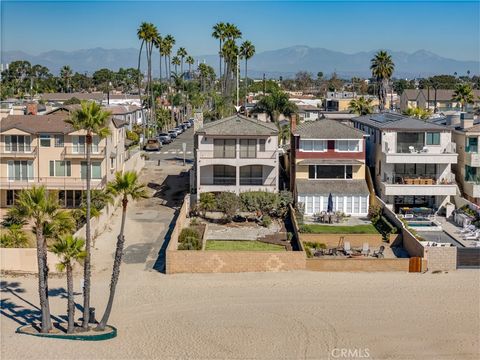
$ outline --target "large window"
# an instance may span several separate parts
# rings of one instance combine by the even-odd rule
[[[240,157],[243,158],[256,158],[256,147],[257,143],[256,139],[241,139],[240,142]]]
[[[214,157],[217,158],[235,158],[236,156],[236,140],[234,139],[214,139]]]
[[[72,152],[74,153],[81,154],[85,153],[86,149],[86,137],[84,136],[72,136],[72,141],[73,147]],[[92,147],[91,149],[92,153],[99,153],[99,145],[100,139],[98,136],[94,135],[92,138]]]
[[[252,165],[248,166],[242,166],[240,169],[240,185],[261,185],[263,184],[263,180],[262,165]]]
[[[467,137],[466,140],[466,152],[473,153],[478,153],[478,138],[476,137]]]
[[[360,148],[359,145],[359,141],[357,140],[336,140],[335,143],[335,150],[338,152],[358,152]]]
[[[398,132],[397,135],[397,153],[409,153],[413,151],[417,151],[423,149],[425,142],[425,132]]]
[[[213,184],[216,185],[235,185],[236,183],[236,171],[235,167],[231,166],[223,165],[214,165],[213,170]]]
[[[50,147],[51,145],[51,139],[50,135],[46,134],[40,134],[40,146],[43,147]]]
[[[427,132],[426,135],[426,144],[429,145],[440,145],[440,133],[438,132]]]
[[[353,171],[351,165],[309,165],[309,179],[352,179],[352,175]]]
[[[55,135],[54,138],[55,147],[64,147],[64,135]]]
[[[31,150],[31,141],[30,136],[18,135],[9,135],[5,136],[5,149],[6,151],[17,152],[30,152]]]
[[[365,216],[368,212],[368,206],[369,202],[368,195],[351,195],[337,196],[332,194],[333,206],[333,211],[338,211],[343,212],[349,215],[360,216]],[[312,215],[324,211],[328,211],[328,202],[329,194],[323,194],[319,195],[298,195],[298,202],[304,205],[306,215]]]
[[[71,165],[70,161],[50,161],[50,176],[54,176],[58,177],[61,176],[71,176]]]
[[[33,180],[34,174],[33,165],[33,161],[8,161],[8,179],[13,181],[14,180]]]
[[[307,152],[323,152],[327,151],[327,141],[325,140],[300,140],[300,151]]]
[[[91,179],[102,179],[101,163],[102,162],[92,162],[91,171]],[[87,162],[83,161],[81,163],[81,176],[82,180],[87,178],[87,173],[86,175],[87,169]]]

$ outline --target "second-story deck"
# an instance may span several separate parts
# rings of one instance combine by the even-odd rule
[[[457,162],[458,155],[456,152],[456,148],[455,143],[450,142],[446,145],[430,146],[421,146],[414,144],[399,144],[384,142],[383,145],[382,152],[385,162],[390,164],[403,163],[444,164],[453,164]]]
[[[22,178],[16,178],[0,177],[0,188],[3,190],[16,190],[30,188],[34,186],[44,186],[50,190],[86,190],[86,178],[64,177],[44,177]],[[91,189],[102,189],[106,183],[106,177],[98,179],[91,179]]]
[[[16,147],[8,146],[0,146],[0,156],[5,159],[32,159],[36,157],[37,153],[37,146],[20,146]]]

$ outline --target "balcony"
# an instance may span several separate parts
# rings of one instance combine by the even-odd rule
[[[421,147],[417,144],[410,145],[408,144],[399,144],[396,146],[385,141],[383,148],[383,155],[385,163],[393,164],[397,163],[402,164],[408,163],[439,164],[449,164],[456,163],[458,155],[456,152],[456,148],[455,143],[449,143],[445,146],[425,146]]]
[[[471,197],[473,197],[480,198],[480,182],[470,181],[465,181],[463,184],[463,189],[466,194]]]
[[[238,165],[239,163],[244,164],[269,164],[277,160],[278,154],[278,150],[270,151],[256,151],[256,153],[250,154],[245,154],[245,152],[237,150],[227,153],[221,153],[217,151],[211,150],[197,150],[197,158],[202,165],[215,164],[225,164]]]
[[[13,158],[18,159],[32,159],[36,157],[37,151],[37,147],[35,146],[19,146],[15,147],[9,146],[1,146],[0,149],[0,154],[2,158],[9,159]]]
[[[237,179],[234,177],[201,177],[199,192],[212,192],[231,191],[235,191],[238,193],[248,191],[257,191],[261,190],[268,191],[268,190],[273,191],[276,189],[276,178],[269,178],[265,179],[262,177],[239,177],[239,184],[237,187]]]
[[[28,179],[25,178],[13,179],[5,177],[0,177],[0,189],[22,189],[29,188],[33,186],[44,186],[48,189],[55,190],[86,190],[86,178],[60,177],[36,177]],[[102,189],[106,183],[106,177],[99,179],[91,179],[91,189]]]
[[[471,151],[473,150],[470,146],[470,149],[467,148],[466,150],[465,157],[465,164],[471,167],[480,167],[480,153],[477,152],[479,151]]]
[[[440,178],[436,178],[430,175],[394,174],[391,176],[386,176],[384,173],[384,178],[381,184],[381,190],[383,195],[414,195],[421,196],[438,195],[440,196],[457,195],[458,187],[453,179],[453,175]]]
[[[81,147],[75,148],[71,146],[66,146],[64,149],[63,154],[64,158],[81,159],[82,159],[86,158],[86,149],[85,147]],[[104,158],[105,156],[105,147],[94,147],[91,152],[91,158],[93,159]]]

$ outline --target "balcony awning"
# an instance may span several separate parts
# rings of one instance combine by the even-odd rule
[[[298,165],[360,165],[364,164],[364,163],[358,160],[352,159],[306,159],[299,162]]]
[[[296,180],[296,186],[298,195],[327,195],[331,193],[333,195],[369,195],[368,187],[365,180],[305,180]]]

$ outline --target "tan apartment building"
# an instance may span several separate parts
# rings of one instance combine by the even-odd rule
[[[400,98],[400,110],[403,112],[410,108],[417,108],[427,109],[438,112],[456,110],[461,110],[461,104],[451,99],[454,95],[454,90],[438,89],[428,88],[430,89],[405,89]],[[480,105],[480,90],[473,90],[474,96],[474,104],[469,104],[467,107],[467,111],[473,108]]]
[[[45,185],[47,189],[58,191],[59,201],[64,207],[75,207],[79,205],[82,197],[82,193],[86,188],[85,131],[76,131],[65,121],[70,114],[66,111],[46,115],[11,115],[1,120],[0,125],[0,207],[7,207],[12,205],[19,190],[35,186]],[[112,180],[116,171],[122,170],[125,157],[125,148],[124,143],[126,122],[113,118],[108,122],[111,133],[107,138],[101,139],[97,136],[93,136],[91,176],[92,189],[102,189],[108,181]]]

